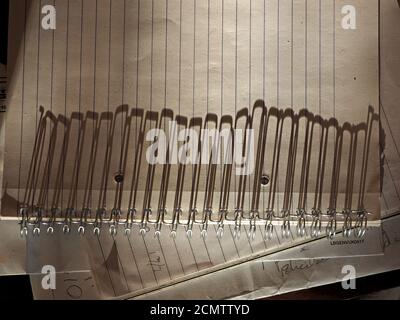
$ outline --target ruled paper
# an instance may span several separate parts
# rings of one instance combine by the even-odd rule
[[[115,190],[114,175],[119,171],[125,121],[132,121],[129,136],[128,160],[134,158],[138,141],[138,118],[127,116],[134,112],[149,112],[157,117],[157,121],[147,120],[144,129],[154,128],[166,108],[181,119],[204,118],[206,114],[235,117],[240,110],[245,109],[251,114],[257,100],[263,100],[268,108],[276,107],[282,111],[289,108],[295,112],[305,109],[327,121],[333,117],[341,125],[367,123],[369,110],[378,116],[378,18],[377,1],[353,1],[357,14],[357,30],[342,29],[342,9],[345,2],[310,0],[262,1],[258,0],[190,1],[133,1],[79,0],[57,1],[57,27],[54,31],[41,29],[42,3],[38,0],[17,0],[12,4],[10,32],[17,35],[10,40],[10,95],[6,127],[7,141],[16,141],[5,145],[3,215],[15,217],[17,204],[25,201],[35,138],[42,115],[50,114],[43,139],[44,151],[41,159],[45,159],[51,130],[56,128],[52,165],[48,172],[43,161],[36,169],[37,181],[33,184],[38,191],[31,196],[36,203],[41,196],[40,187],[47,186],[44,202],[48,207],[57,189],[62,189],[60,198],[53,205],[61,208],[104,205],[108,208],[113,205]],[[376,201],[379,196],[379,157],[377,117],[373,122],[366,178],[365,206],[375,219],[379,217],[380,209]],[[151,143],[144,143],[139,161],[140,169],[133,178],[135,161],[131,160],[122,165],[126,172],[126,181],[135,181],[137,189],[135,203],[130,203],[130,186],[125,182],[122,194],[122,208],[125,212],[131,206],[142,207],[147,184],[146,149]],[[276,198],[271,204],[268,199],[269,188],[264,190],[259,206],[282,210],[286,184],[286,165],[292,119],[283,122],[280,165],[276,174]],[[311,152],[306,208],[314,207],[314,194],[318,181],[318,153]],[[182,182],[183,202],[189,202],[193,169],[189,167]],[[347,172],[341,170],[337,207],[344,207]],[[223,166],[216,167],[215,195],[212,206],[217,210]],[[250,174],[247,183],[243,209],[249,209],[255,175]],[[240,177],[233,175],[229,208],[235,208]],[[207,177],[206,165],[199,176],[199,204],[203,200]],[[293,206],[297,206],[301,175],[299,167],[294,176]],[[168,190],[176,190],[179,166],[172,165]],[[327,208],[331,182],[326,178],[322,190],[322,208]],[[149,205],[157,207],[160,181],[154,180],[151,185],[153,192]],[[273,152],[267,152],[264,161],[264,172],[272,176]],[[65,120],[72,125],[67,149],[63,150],[62,136],[65,131]],[[94,138],[96,125],[100,131],[94,165],[90,146]],[[360,180],[362,172],[361,150],[354,169],[355,181]],[[321,124],[316,124],[313,141],[317,147],[321,139]],[[88,179],[93,182],[89,204],[84,198]],[[267,134],[267,150],[274,150],[274,136]],[[332,170],[332,155],[328,151],[325,171]],[[166,200],[169,207],[174,207],[174,192],[169,192]],[[106,192],[102,201],[98,200],[104,176]],[[347,167],[348,149],[343,148],[343,168]],[[305,124],[299,124],[299,136],[305,135]],[[109,170],[102,169],[110,151]],[[354,190],[352,202],[355,208],[358,190]],[[61,184],[56,178],[62,165]],[[299,137],[298,155],[301,155],[302,141]],[[156,166],[156,176],[162,172],[162,166]],[[169,129],[166,120],[160,128]],[[344,137],[344,143],[348,146],[350,138]],[[333,134],[329,139],[328,146],[333,144]],[[268,128],[273,133],[275,123]]]

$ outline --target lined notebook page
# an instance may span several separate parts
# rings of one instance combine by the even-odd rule
[[[184,122],[196,117],[204,119],[206,114],[215,114],[219,122],[224,115],[234,117],[242,108],[251,114],[256,100],[263,100],[268,108],[275,106],[279,111],[290,108],[296,112],[305,109],[327,120],[334,118],[339,124],[366,124],[370,109],[378,115],[378,0],[352,1],[357,13],[357,28],[353,30],[342,29],[342,9],[348,2],[308,0],[263,1],[259,0],[183,1],[139,0],[133,1],[81,0],[55,1],[57,12],[57,27],[54,32],[43,30],[40,25],[42,1],[18,0],[11,4],[11,31],[18,35],[11,40],[10,88],[6,130],[4,193],[2,215],[14,216],[18,204],[29,200],[65,209],[70,207],[113,208],[115,199],[114,174],[119,171],[127,114],[131,115],[130,145],[127,158],[134,159],[137,153],[139,112],[146,112],[146,129],[154,128],[167,107]],[[111,296],[162,285],[172,280],[204,270],[288,244],[278,237],[266,242],[261,237],[261,229],[253,243],[244,229],[239,240],[233,240],[232,227],[227,228],[221,241],[214,236],[215,228],[210,226],[209,235],[203,242],[197,229],[193,240],[189,241],[182,229],[173,240],[165,225],[160,240],[153,239],[151,233],[144,239],[136,234],[129,239],[118,233],[114,243],[106,230],[98,236],[87,234],[88,249],[104,292]],[[57,138],[52,151],[56,164],[47,171],[45,164],[40,167],[31,194],[26,191],[38,127],[42,115],[50,115],[45,132],[57,126]],[[378,128],[376,124],[372,130],[366,182],[365,206],[379,220],[379,149]],[[132,201],[129,188],[123,190],[122,203],[124,212],[133,205],[141,210],[144,206],[148,170],[143,152],[139,166],[133,159],[125,164],[126,181],[133,181],[137,190]],[[284,201],[286,167],[283,163],[276,175],[276,200],[271,206],[280,212]],[[179,177],[179,166],[172,166],[166,202],[172,208]],[[188,207],[194,168],[186,169],[182,190],[182,207]],[[149,206],[156,207],[160,196],[162,168],[157,167]],[[217,166],[213,207],[217,210],[224,168]],[[311,191],[316,188],[318,157],[313,155],[309,177]],[[344,208],[346,177],[344,172],[340,178],[338,208]],[[283,126],[282,160],[288,149],[290,121]],[[264,168],[271,168],[274,139],[268,142]],[[239,177],[234,176],[229,208],[235,207]],[[200,175],[199,202],[204,198],[208,176],[204,172]],[[66,151],[63,147],[66,118],[71,125],[69,146]],[[323,209],[328,208],[329,181],[324,184]],[[267,190],[261,198],[260,210],[270,207]],[[300,173],[295,174],[294,200],[298,196]],[[51,142],[47,133],[42,141],[46,151]],[[250,208],[251,192],[247,192],[244,207]],[[90,145],[97,140],[95,162]],[[305,206],[312,208],[314,199],[310,195]],[[362,175],[357,161],[356,179]],[[248,187],[254,182],[254,175],[249,175]],[[317,133],[314,141],[317,146],[321,138]],[[103,169],[105,160],[109,163],[108,170]],[[333,161],[327,156],[327,167]],[[299,154],[303,144],[299,140]]]
[[[291,113],[306,110],[317,118],[312,142],[316,144],[309,161],[306,209],[311,210],[320,178],[318,150],[323,124],[332,121],[350,130],[360,130],[357,139],[365,139],[365,126],[371,129],[365,184],[364,206],[377,219],[380,211],[376,200],[379,196],[378,89],[378,18],[377,1],[352,1],[356,12],[356,30],[342,29],[344,1],[233,1],[138,1],[74,0],[57,2],[57,27],[54,31],[41,29],[41,1],[17,0],[11,6],[10,32],[15,35],[10,42],[10,94],[6,128],[7,142],[5,146],[3,216],[15,216],[18,202],[61,208],[103,207],[113,208],[116,190],[114,175],[122,168],[125,174],[121,205],[125,213],[129,207],[143,208],[145,204],[157,208],[162,181],[154,178],[149,185],[146,152],[151,142],[139,143],[140,128],[146,132],[157,125],[168,132],[169,120],[177,120],[180,130],[198,118],[209,127],[225,119],[238,120],[237,128],[246,128],[238,115],[241,109],[258,120],[256,101],[264,101],[272,117],[267,136],[263,170],[271,176],[275,197],[270,201],[271,187],[262,192],[258,209],[272,208],[278,212],[284,208],[290,130],[293,122]],[[174,195],[178,185],[182,194],[181,207],[188,207],[195,173],[193,166],[188,166],[183,179],[178,180],[180,165],[171,165],[165,200],[170,209],[176,205]],[[343,137],[342,166],[338,184],[338,211],[345,207],[345,194],[351,134],[345,133]],[[298,146],[293,186],[293,208],[297,208],[301,182],[301,167],[306,121],[300,120]],[[279,166],[275,173],[272,169],[275,145],[274,137],[278,123],[272,114],[286,111],[288,116],[282,123]],[[353,171],[355,184],[351,206],[357,210],[358,186],[363,175],[362,147],[360,142]],[[215,170],[214,196],[209,205],[217,211],[223,175],[223,166],[219,164]],[[204,200],[207,183],[207,166],[203,166],[199,175],[198,208]],[[233,174],[228,205],[232,211],[236,206],[240,177]],[[334,134],[329,134],[325,166],[326,173],[332,170]],[[249,210],[255,173],[248,175],[243,208]],[[326,210],[331,189],[330,177],[328,173],[322,187],[322,209]],[[154,177],[160,177],[164,166],[156,166]],[[150,189],[153,195],[145,201],[145,191]],[[31,166],[36,176],[30,183]],[[35,140],[39,134],[40,145],[35,147]],[[46,158],[52,165],[46,168]],[[36,167],[31,159],[38,159]],[[68,146],[63,148],[67,136]],[[122,155],[127,160],[121,164]],[[254,122],[255,136],[258,129]]]

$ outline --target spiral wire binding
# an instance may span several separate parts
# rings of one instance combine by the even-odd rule
[[[44,229],[47,235],[53,235],[58,225],[64,234],[69,234],[75,226],[79,235],[85,235],[89,228],[97,237],[106,227],[111,236],[116,236],[120,229],[128,237],[136,226],[140,235],[145,236],[153,228],[155,237],[160,238],[163,226],[169,227],[171,237],[176,237],[179,227],[183,227],[189,239],[193,236],[195,226],[200,226],[200,237],[205,238],[208,234],[210,225],[216,225],[216,236],[222,239],[226,225],[233,226],[233,236],[238,240],[241,236],[243,227],[247,226],[249,240],[255,240],[258,225],[262,227],[264,240],[271,240],[278,226],[283,238],[289,238],[293,233],[299,237],[311,236],[316,239],[324,234],[330,240],[340,232],[345,237],[364,237],[367,229],[369,212],[364,208],[364,200],[369,142],[373,117],[369,113],[367,126],[360,126],[366,133],[365,143],[362,158],[362,168],[358,204],[357,210],[352,208],[354,188],[354,170],[358,157],[355,142],[357,131],[352,131],[349,147],[342,142],[345,126],[336,126],[329,201],[329,208],[323,211],[322,202],[324,179],[327,175],[325,165],[328,160],[326,151],[328,131],[333,129],[335,121],[329,121],[308,113],[306,114],[312,127],[316,123],[323,123],[320,135],[320,143],[316,151],[312,147],[311,136],[313,127],[306,130],[303,155],[297,152],[299,140],[299,115],[290,110],[267,109],[263,104],[254,106],[252,115],[247,115],[246,128],[252,128],[257,107],[262,110],[256,149],[257,153],[263,155],[273,150],[266,150],[268,120],[271,114],[277,116],[277,127],[274,138],[274,147],[269,182],[269,192],[264,191],[262,181],[266,169],[260,156],[256,157],[251,192],[249,187],[250,179],[244,175],[239,176],[235,208],[229,208],[229,198],[232,193],[232,163],[222,164],[221,189],[216,190],[217,165],[209,163],[207,167],[204,204],[198,204],[200,164],[193,165],[193,179],[191,186],[189,205],[186,209],[182,206],[183,182],[187,165],[178,164],[177,184],[174,196],[173,207],[169,210],[167,206],[168,183],[166,181],[172,164],[164,164],[157,208],[151,208],[151,198],[156,166],[148,163],[145,198],[142,210],[135,206],[136,195],[132,196],[127,210],[122,209],[122,195],[124,190],[123,159],[127,159],[129,120],[123,127],[119,166],[117,171],[114,203],[112,209],[107,209],[107,179],[103,179],[98,207],[93,209],[93,185],[94,163],[98,160],[92,151],[88,168],[88,176],[81,209],[76,208],[77,190],[71,190],[67,208],[63,209],[58,206],[62,181],[59,174],[57,178],[57,190],[51,209],[46,208],[47,195],[43,190],[49,189],[49,179],[43,179],[39,189],[38,167],[44,150],[45,122],[54,118],[47,112],[46,116],[41,115],[35,141],[25,195],[18,208],[18,213],[21,236],[27,236],[30,228],[34,236],[39,236]],[[290,131],[285,184],[282,208],[279,213],[275,211],[280,159],[280,148],[285,138],[282,134],[285,116],[293,119]],[[341,210],[337,210],[342,151],[347,146],[350,150],[346,182],[345,207]],[[319,156],[316,184],[314,193],[309,192],[310,159],[312,152],[317,152]],[[133,183],[139,179],[139,149],[135,150]],[[300,178],[298,201],[295,205],[293,193],[296,173]],[[66,146],[71,126],[69,122],[65,120],[66,129],[63,144],[63,151],[67,150]],[[234,142],[231,134],[228,144],[227,156],[234,156]],[[307,210],[308,196],[314,194],[314,204],[311,210]],[[263,194],[267,195],[266,205],[264,209],[259,209],[260,199]],[[219,190],[220,196],[218,209],[213,209],[214,197]],[[109,168],[111,160],[111,149],[107,149],[105,164]],[[51,160],[45,163],[45,175],[50,176]],[[245,209],[244,198],[251,195],[249,208]],[[301,159],[300,175],[296,170],[296,159]],[[49,153],[55,148],[50,134]],[[107,135],[108,142],[112,141],[111,128]],[[187,123],[180,121],[179,125],[187,129]],[[249,147],[245,136],[243,148]],[[95,138],[99,135],[99,127],[95,132]],[[135,110],[136,115],[145,113]],[[166,110],[164,115],[172,117]],[[74,170],[74,177],[80,173]],[[188,127],[193,126],[193,118]],[[237,118],[233,127],[237,128]],[[35,194],[40,188],[39,197]],[[338,230],[339,222],[343,227]],[[171,152],[168,145],[167,154]],[[97,147],[93,142],[92,149]]]

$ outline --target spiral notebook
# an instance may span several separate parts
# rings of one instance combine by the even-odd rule
[[[118,276],[124,273],[122,259],[129,257],[150,271],[149,281],[137,273],[131,275],[143,288],[160,285],[168,280],[258,254],[300,241],[327,236],[331,239],[340,236],[363,238],[368,227],[380,226],[380,194],[378,48],[378,0],[353,0],[351,5],[337,1],[185,0],[163,1],[134,1],[82,0],[54,1],[57,22],[55,31],[42,29],[43,2],[35,0],[16,0],[10,6],[10,34],[15,34],[10,43],[9,86],[1,218],[19,221],[18,233],[29,238],[28,245],[36,246],[55,237],[61,242],[73,237],[89,244],[92,259],[106,260],[108,255],[116,253]],[[173,258],[175,270],[156,267]],[[187,269],[178,261],[187,260]]]

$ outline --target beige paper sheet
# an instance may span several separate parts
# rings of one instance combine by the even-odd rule
[[[285,207],[284,201],[290,130],[293,120],[289,112],[283,122],[279,166],[273,171],[276,122],[274,105],[283,111],[289,108],[298,113],[304,109],[323,118],[314,118],[309,165],[306,208],[320,207],[324,212],[328,208],[331,186],[335,130],[329,130],[324,174],[318,174],[319,148],[323,130],[321,124],[336,123],[344,128],[340,176],[339,174],[337,210],[350,206],[355,210],[363,206],[377,219],[380,212],[379,204],[378,87],[378,1],[352,1],[357,10],[357,30],[344,30],[341,25],[343,1],[293,1],[239,1],[228,0],[220,1],[114,1],[57,1],[57,28],[54,32],[40,29],[40,1],[18,0],[11,4],[11,25],[9,110],[7,114],[2,211],[2,216],[15,216],[17,203],[48,208],[89,207],[93,210],[103,206],[110,210],[115,206],[116,185],[112,178],[121,170],[124,176],[121,208],[125,213],[130,206],[140,210],[148,205],[157,209],[161,179],[156,178],[149,184],[145,152],[150,143],[144,143],[135,176],[135,152],[139,142],[138,114],[148,115],[145,131],[159,123],[164,109],[171,109],[166,118],[179,116],[189,123],[192,116],[204,119],[206,114],[216,114],[218,121],[224,116],[232,117],[243,108],[254,115],[253,124],[257,138],[259,116],[256,101],[263,100],[271,117],[261,171],[271,176],[271,186],[262,190],[258,210],[274,209],[277,213]],[[166,200],[168,209],[180,205],[185,210],[189,210],[190,191],[194,173],[192,166],[187,166],[183,182],[183,200],[177,204],[174,196],[180,167],[172,164]],[[294,177],[292,208],[297,210],[300,186],[307,116],[299,120],[299,135]],[[218,210],[223,168],[220,164],[216,170],[214,199],[209,203],[214,211]],[[196,206],[202,210],[208,166],[203,166],[200,173],[199,196]],[[243,209],[249,211],[254,181],[259,177],[252,173],[247,180]],[[240,178],[233,175],[228,208],[233,211],[237,201]],[[315,190],[320,176],[325,176],[322,186],[321,205],[315,205]],[[348,175],[354,175],[352,198],[344,204]],[[364,174],[363,169],[364,142],[370,131],[371,135]],[[362,205],[358,200],[363,177],[365,177],[365,197]],[[351,131],[357,138],[357,146],[350,151]],[[153,190],[150,202],[144,202],[144,190]],[[164,167],[156,166],[155,177],[160,177]],[[126,161],[121,165],[121,147],[126,153]],[[350,154],[355,155],[354,168],[348,163]],[[129,140],[122,139],[127,122]],[[69,138],[68,148],[62,149],[65,136]],[[268,199],[271,191],[277,196],[271,204]],[[95,157],[91,148],[93,141],[97,142]],[[134,199],[130,200],[132,185],[136,191]],[[72,130],[65,134],[68,120]],[[276,178],[276,191],[271,190]],[[112,155],[107,163],[107,151]],[[94,140],[97,128],[99,137]],[[29,180],[30,171],[34,178]]]

